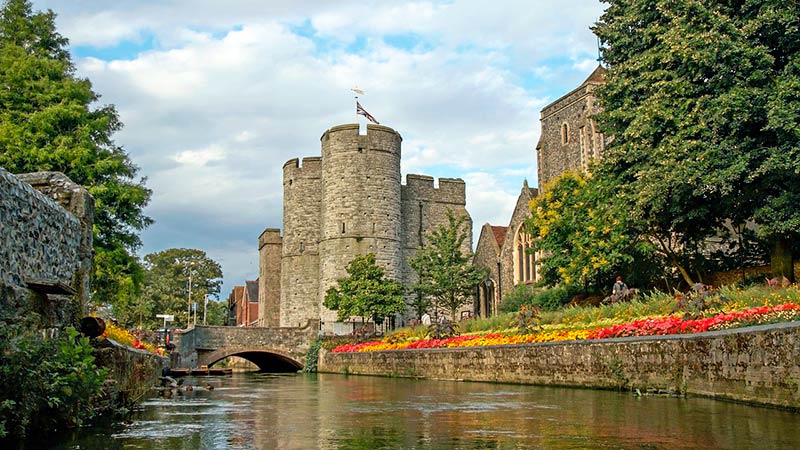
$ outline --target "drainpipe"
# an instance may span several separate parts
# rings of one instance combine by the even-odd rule
[[[498,275],[497,280],[497,288],[498,308],[499,306],[500,301],[502,301],[502,264],[500,259],[498,259],[497,262]]]
[[[419,247],[422,248],[423,246],[423,202],[419,201],[419,226],[418,231]]]

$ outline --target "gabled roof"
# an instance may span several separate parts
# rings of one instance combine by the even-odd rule
[[[246,280],[247,297],[249,302],[258,302],[259,288],[257,280]]]
[[[605,81],[605,77],[608,71],[599,64],[596,69],[590,75],[582,84],[583,85],[590,83],[602,83]]]
[[[490,224],[495,239],[498,245],[498,247],[502,248],[507,232],[508,227],[504,226],[491,226]]]

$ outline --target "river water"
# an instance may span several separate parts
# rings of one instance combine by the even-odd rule
[[[130,423],[79,430],[49,448],[64,449],[476,449],[782,449],[800,449],[800,414],[699,398],[639,397],[617,392],[511,385],[335,375],[237,373],[226,377],[186,378],[185,385],[194,385],[194,390],[167,398],[155,396],[145,401]]]

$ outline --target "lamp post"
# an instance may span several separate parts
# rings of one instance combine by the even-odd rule
[[[187,330],[190,326],[191,322],[191,305],[192,283],[192,274],[191,269],[190,267],[189,272],[188,288],[187,311]]]

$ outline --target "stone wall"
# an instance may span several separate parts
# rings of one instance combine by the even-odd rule
[[[358,123],[333,127],[325,132],[321,138],[322,154],[322,227],[320,243],[319,304],[323,302],[327,290],[337,284],[337,280],[347,275],[345,269],[355,256],[370,253],[375,253],[377,264],[383,267],[388,278],[400,279],[401,250],[400,165],[402,139],[399,133],[388,127],[377,125],[367,125],[367,134],[360,135]],[[336,320],[336,313],[320,306],[320,316],[325,332],[333,332],[333,324]]]
[[[259,289],[258,326],[267,327],[276,327],[280,325],[281,268],[282,240],[279,229],[267,228],[259,238],[259,275],[258,279]]]
[[[312,317],[319,317],[318,293],[319,289],[319,248],[321,213],[321,192],[322,163],[320,157],[303,158],[301,167],[298,159],[292,159],[284,165],[283,193],[284,197],[283,218],[283,228],[281,268],[279,320],[281,326],[295,326],[306,321]]]
[[[468,218],[467,226],[471,229],[472,223],[465,207],[465,185],[463,180],[442,178],[436,188],[432,176],[408,175],[406,185],[402,185],[400,176],[401,136],[394,129],[377,125],[367,125],[367,134],[361,135],[358,123],[332,127],[321,136],[322,157],[309,158],[289,160],[284,166],[284,213],[280,277],[279,326],[298,326],[310,319],[321,319],[326,333],[334,331],[335,313],[322,306],[326,291],[346,274],[345,267],[355,256],[374,252],[378,264],[384,268],[387,276],[398,280],[407,285],[414,282],[415,275],[406,261],[414,256],[422,235],[445,223],[447,209]],[[267,267],[273,263],[263,234],[260,244],[260,277],[275,272]],[[462,248],[467,254],[472,250],[471,233]],[[262,296],[262,310],[268,310],[266,320],[272,320],[266,298]],[[268,236],[271,243],[282,239],[276,229]]]
[[[794,322],[688,335],[627,338],[458,349],[442,349],[352,353],[321,353],[318,371],[357,374],[562,386],[649,391],[660,390],[789,408],[800,409],[800,323]]]
[[[56,327],[74,323],[84,313],[89,294],[89,279],[92,257],[93,200],[87,191],[60,173],[46,172],[14,176],[0,167],[0,316],[5,317],[32,312],[41,315],[41,326]],[[64,295],[70,290],[74,291],[75,295]],[[35,188],[22,180],[29,181]]]
[[[417,249],[424,245],[424,236],[439,227],[448,224],[446,212],[450,211],[456,216],[464,216],[468,219],[464,225],[469,231],[461,249],[464,254],[472,255],[472,229],[473,223],[471,217],[466,209],[465,184],[462,179],[439,178],[438,183],[438,189],[434,184],[434,178],[429,176],[413,174],[407,174],[406,179],[406,184],[401,187],[401,209],[403,240],[402,281],[404,285],[409,286],[417,282],[417,274],[408,263],[416,255]],[[474,306],[470,303],[465,305],[460,311],[472,311]],[[409,295],[407,301],[411,301],[411,295]],[[409,318],[414,314],[409,311]]]
[[[601,158],[605,143],[603,134],[599,133],[591,116],[597,113],[601,110],[593,91],[601,83],[604,69],[598,68],[582,85],[542,109],[541,114],[541,133],[537,149],[538,182],[540,192],[547,183],[567,170],[584,170],[591,160]]]
[[[135,349],[118,343],[109,339],[98,339],[95,344],[94,356],[97,366],[109,368],[109,378],[115,381],[109,391],[113,401],[118,404],[129,406],[145,397],[158,382],[159,378],[162,374],[162,369],[168,367],[169,359],[147,351]]]

